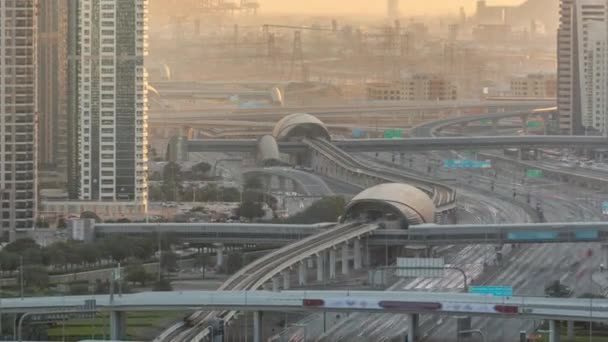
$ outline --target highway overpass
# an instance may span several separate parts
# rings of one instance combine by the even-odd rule
[[[123,339],[127,324],[126,313],[130,311],[191,310],[233,310],[254,312],[254,342],[261,341],[262,323],[261,316],[264,311],[287,312],[360,312],[406,314],[410,315],[409,337],[412,342],[417,338],[417,330],[418,314],[485,316],[536,320],[602,322],[608,320],[608,300],[602,299],[543,298],[537,297],[504,297],[472,294],[382,291],[286,291],[280,292],[258,291],[182,291],[178,292],[149,292],[111,296],[105,295],[17,298],[6,298],[2,300],[1,309],[3,314],[33,314],[83,312],[111,312],[111,339]],[[21,319],[17,330],[21,331]],[[212,327],[214,322],[206,322]]]
[[[534,109],[555,106],[555,101],[532,101],[520,102],[498,101],[476,101],[428,102],[404,104],[377,103],[365,101],[365,102],[334,106],[279,107],[244,109],[211,109],[189,110],[157,109],[150,110],[150,122],[173,122],[177,120],[183,123],[200,119],[209,119],[216,118],[224,120],[236,120],[250,118],[256,118],[256,120],[264,120],[269,119],[275,121],[285,115],[296,113],[308,113],[320,117],[353,117],[359,115],[388,114],[394,114],[447,111],[452,111],[465,113],[470,110],[478,112],[480,110],[487,112],[503,110],[511,112],[520,110],[529,112]]]
[[[357,139],[333,140],[333,144],[347,152],[410,152],[444,150],[481,150],[485,149],[489,150],[516,147],[573,147],[606,148],[608,144],[608,138],[594,136],[485,136],[481,137],[443,137],[421,138],[371,139]],[[257,140],[253,139],[204,139],[202,140],[184,140],[184,149],[189,152],[237,152],[254,153],[256,148]],[[299,142],[278,142],[279,148],[282,153],[294,153],[303,152],[308,149],[306,144]]]

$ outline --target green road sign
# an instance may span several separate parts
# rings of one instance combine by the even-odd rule
[[[483,124],[488,125],[486,124],[491,124],[491,120],[489,119],[483,119],[479,121],[481,122],[479,123]]]
[[[526,124],[527,127],[539,127],[541,126],[541,122],[537,121],[527,121]]]
[[[542,177],[542,170],[536,169],[528,169],[526,172],[526,176],[529,177]]]
[[[402,137],[402,130],[400,129],[386,129],[388,130],[384,130],[384,138],[387,139],[398,138]]]

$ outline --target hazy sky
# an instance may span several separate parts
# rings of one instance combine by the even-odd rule
[[[263,12],[279,12],[288,13],[293,12],[304,13],[361,13],[378,14],[386,12],[386,0],[259,0],[262,5]],[[465,6],[469,12],[475,7],[476,0],[400,0],[401,15],[407,15],[408,12],[418,14],[444,12],[457,12],[460,6]],[[488,5],[509,5],[522,3],[525,0],[487,0]]]

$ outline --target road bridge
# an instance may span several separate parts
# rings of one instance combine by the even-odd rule
[[[119,339],[126,329],[126,312],[133,311],[185,310],[233,310],[254,312],[254,341],[261,341],[262,321],[261,314],[268,311],[287,312],[317,312],[321,311],[342,312],[392,313],[411,315],[409,330],[410,341],[416,341],[418,328],[417,323],[419,314],[486,316],[492,316],[508,319],[542,319],[556,321],[565,320],[569,321],[600,322],[608,320],[608,299],[582,299],[527,297],[506,297],[459,293],[388,291],[286,291],[280,292],[258,291],[182,291],[178,292],[165,292],[161,295],[157,292],[147,292],[117,296],[99,295],[21,298],[6,298],[1,301],[2,314],[29,314],[52,312],[111,312],[111,339]],[[210,326],[223,322],[206,322]],[[88,308],[83,310],[84,303],[89,303]]]
[[[527,129],[527,122],[530,117],[541,117],[546,124],[551,116],[556,114],[557,108],[555,107],[548,107],[544,108],[538,107],[536,109],[532,110],[527,109],[523,110],[499,112],[495,113],[489,113],[481,115],[466,116],[437,120],[414,127],[411,131],[411,135],[417,137],[429,137],[434,136],[437,131],[449,126],[456,125],[460,125],[463,127],[471,123],[486,120],[490,121],[492,125],[495,129],[498,128],[498,124],[501,119],[510,118],[519,118],[521,122],[522,128],[526,133]],[[545,124],[545,128],[549,125]]]
[[[531,110],[556,105],[551,101],[533,101],[519,102],[497,101],[448,101],[440,103],[434,102],[425,102],[395,105],[393,104],[366,102],[361,103],[333,106],[280,107],[241,109],[212,109],[190,110],[154,109],[150,110],[150,122],[176,120],[185,123],[189,120],[208,119],[217,118],[225,120],[236,120],[253,117],[259,120],[275,120],[292,113],[308,113],[320,117],[352,117],[358,115],[389,114],[396,114],[429,112],[448,111],[464,114],[468,111],[479,112],[514,111],[520,110],[530,112]]]
[[[482,137],[444,137],[422,138],[372,139],[353,139],[333,140],[334,144],[345,151],[354,153],[361,152],[409,152],[447,150],[468,150],[472,149],[479,150],[488,150],[515,147],[530,147],[535,148],[550,147],[574,147],[605,148],[608,144],[608,138],[593,136],[484,136]],[[255,152],[256,139],[203,139],[201,140],[184,140],[183,148],[189,152],[240,152],[251,153]],[[308,148],[306,144],[299,142],[277,142],[281,153],[298,153],[305,152]]]

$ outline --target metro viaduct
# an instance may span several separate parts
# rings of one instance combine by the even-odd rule
[[[384,223],[387,229],[377,229],[367,237],[369,245],[385,246],[424,245],[483,244],[532,243],[580,243],[597,242],[608,243],[608,222],[568,222],[564,223],[475,224],[437,225],[433,224],[413,225],[406,229],[391,229],[391,223]],[[334,226],[332,223],[308,225],[266,224],[223,223],[194,223],[190,224],[172,223],[151,224],[137,223],[121,224],[94,224],[90,226],[92,239],[114,234],[137,236],[147,235],[172,234],[177,238],[192,242],[238,244],[255,244],[273,246],[285,245],[302,239]]]
[[[110,312],[110,321],[111,339],[116,340],[124,338],[127,325],[126,313],[130,311],[185,310],[225,310],[254,311],[253,342],[262,341],[262,316],[265,311],[292,312],[354,312],[408,314],[408,340],[413,342],[419,339],[419,314],[449,315],[490,316],[501,318],[532,319],[550,319],[551,330],[555,332],[551,334],[550,341],[557,341],[558,335],[556,325],[557,321],[591,321],[600,322],[608,320],[608,299],[583,299],[528,297],[504,297],[473,294],[405,291],[284,291],[280,292],[264,291],[181,291],[179,292],[164,292],[161,296],[156,292],[147,292],[112,296],[102,295],[19,298],[7,298],[2,300],[2,313],[7,314],[22,314],[18,323],[15,339],[21,340],[22,323],[29,316],[37,314],[65,314],[81,312]],[[209,322],[210,326],[223,327],[223,322]]]
[[[426,138],[384,139],[362,139],[334,140],[333,144],[347,152],[405,152],[443,150],[474,149],[496,149],[514,147],[529,147],[533,148],[550,147],[575,147],[604,148],[608,146],[608,139],[603,137],[583,136],[490,136],[488,137],[448,137]],[[253,139],[189,140],[183,139],[180,148],[188,152],[238,152],[251,153],[255,152],[257,140]],[[279,148],[282,153],[295,153],[307,151],[307,145],[300,142],[278,142]]]

